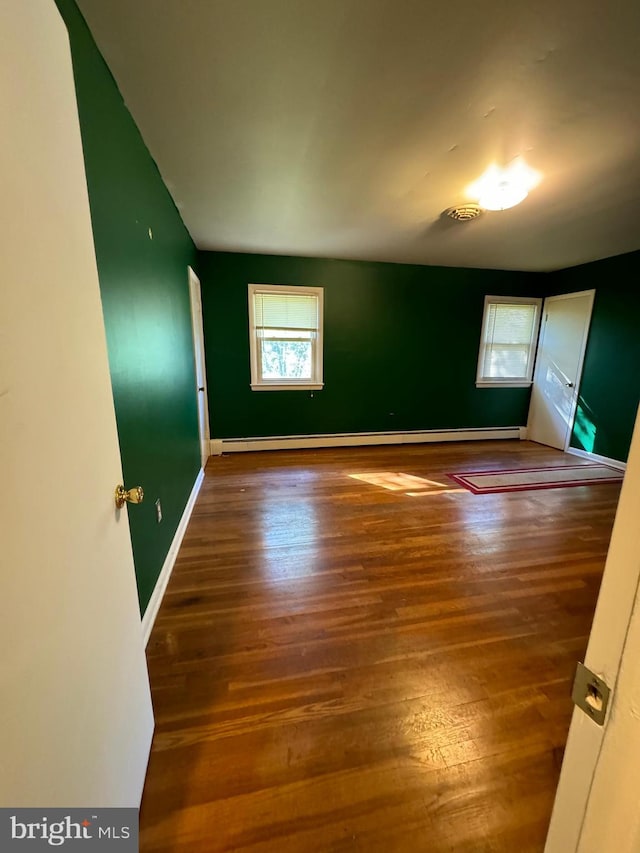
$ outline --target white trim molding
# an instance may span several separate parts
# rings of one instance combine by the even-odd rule
[[[483,428],[354,433],[306,435],[216,439],[211,441],[211,455],[219,455],[223,453],[269,450],[380,445],[499,439],[520,439],[523,427],[498,427],[494,428]]]
[[[530,388],[533,383],[531,380],[525,380],[521,381],[513,380],[506,382],[491,380],[480,380],[476,381],[476,388]]]
[[[204,470],[201,468],[198,474],[174,536],[152,594],[142,619],[142,626],[143,636],[145,647],[148,643],[149,638],[159,610],[184,536],[199,492],[204,478]]]
[[[285,384],[265,384],[251,384],[250,388],[254,391],[279,391],[302,390],[310,390],[312,391],[321,390],[325,387],[323,383],[317,384],[300,384],[292,382]]]
[[[579,449],[578,448],[568,447],[566,453],[588,459],[591,461],[601,463],[625,472],[627,465],[627,463],[604,456]]]

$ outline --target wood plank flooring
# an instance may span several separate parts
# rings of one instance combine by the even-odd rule
[[[351,851],[491,853],[542,852],[572,708],[569,692],[576,661],[584,655],[619,494],[618,484],[476,496],[446,478],[447,472],[574,463],[574,458],[528,442],[493,442],[239,454],[212,459],[147,650],[157,725],[141,813],[141,851],[230,851],[294,853]]]

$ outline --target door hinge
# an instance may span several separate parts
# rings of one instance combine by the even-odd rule
[[[578,662],[572,692],[572,699],[575,705],[581,709],[597,724],[601,727],[604,723],[611,693],[609,686],[583,664]]]

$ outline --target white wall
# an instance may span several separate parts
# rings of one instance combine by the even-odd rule
[[[0,642],[2,694],[0,700],[0,806],[135,806],[139,804],[153,726],[127,515],[115,511],[114,494],[121,470],[68,37],[53,0],[0,0],[0,435]]]

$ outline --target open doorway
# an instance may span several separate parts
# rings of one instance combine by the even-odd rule
[[[593,306],[595,291],[591,290],[548,297],[544,303],[537,358],[534,376],[528,422],[528,438],[533,441],[562,450],[569,450],[577,408],[580,383]]]
[[[194,349],[194,356],[196,376],[196,388],[198,412],[198,420],[202,467],[205,467],[210,454],[210,435],[208,401],[205,358],[201,288],[200,281],[190,266],[188,269]]]

